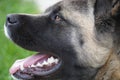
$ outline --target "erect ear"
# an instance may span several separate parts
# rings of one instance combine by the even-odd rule
[[[112,16],[116,16],[120,14],[120,0],[96,0],[95,7],[95,13],[98,15],[106,15],[111,14]]]
[[[113,3],[111,12],[112,16],[119,16],[120,14],[120,0],[113,0]]]
[[[96,0],[95,5],[95,15],[100,16],[105,15],[109,13],[112,7],[112,0]]]

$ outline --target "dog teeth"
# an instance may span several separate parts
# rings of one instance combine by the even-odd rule
[[[44,61],[42,64],[44,65],[48,65],[48,62]]]
[[[32,64],[31,67],[36,67],[36,65]]]
[[[55,64],[57,64],[59,60],[57,59],[55,59]]]
[[[29,66],[28,67],[28,68],[41,67],[46,66],[44,65],[49,66],[51,66],[53,64],[58,64],[59,60],[54,58],[55,57],[51,57],[49,58],[45,61],[44,61],[41,63],[38,62],[35,66],[35,64],[33,64]],[[20,70],[23,71],[25,69],[23,65],[23,63],[21,63],[20,66]]]
[[[39,63],[38,62],[36,66],[39,67],[43,67],[43,65]]]
[[[48,58],[47,62],[50,64],[52,64],[53,63],[55,59],[53,57],[49,57],[51,58]]]
[[[23,71],[25,69],[23,65],[23,64],[24,63],[20,64],[20,70]]]
[[[46,65],[47,66],[51,66],[53,63],[58,64],[59,60],[54,58],[55,57],[51,57],[49,58],[45,61],[44,61],[41,63],[38,62],[36,65],[33,64],[30,66],[27,67],[30,68],[33,67],[31,68],[36,67],[42,67]],[[21,68],[19,69],[24,70],[24,68],[21,64]]]

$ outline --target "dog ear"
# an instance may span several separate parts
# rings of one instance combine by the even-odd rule
[[[95,8],[95,15],[100,16],[106,15],[104,16],[109,15],[107,14],[111,12],[112,4],[112,0],[96,0],[94,8]]]
[[[120,16],[120,0],[113,0],[112,10],[111,11],[111,15],[117,17],[115,16]]]
[[[119,17],[120,17],[120,0],[96,0],[95,5],[95,15],[100,16],[104,16],[102,15],[107,16],[111,15],[111,16],[116,18]]]

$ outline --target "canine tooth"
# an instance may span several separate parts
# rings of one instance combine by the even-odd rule
[[[43,65],[47,65],[49,64],[45,61],[41,64]]]
[[[42,67],[42,64],[38,63],[37,64],[36,66],[41,67]]]
[[[23,70],[25,69],[23,65],[23,64],[24,63],[20,64],[20,70],[24,71]]]
[[[33,63],[31,66],[32,67],[36,67]]]
[[[59,60],[57,59],[55,59],[55,64],[57,64]]]
[[[48,58],[48,63],[50,64],[54,62],[54,58],[53,57],[49,57],[51,58]]]

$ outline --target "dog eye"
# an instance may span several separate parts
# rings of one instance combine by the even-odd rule
[[[61,21],[62,20],[60,16],[58,15],[56,15],[54,20],[57,21]]]
[[[51,16],[52,20],[58,23],[58,22],[62,21],[62,17],[58,14],[54,15]]]

